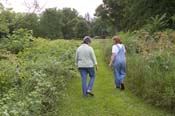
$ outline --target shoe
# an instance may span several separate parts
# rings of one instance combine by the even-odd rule
[[[124,84],[122,82],[121,84],[121,90],[124,90],[125,88]]]
[[[87,96],[88,94],[92,96],[93,96],[95,95],[91,92],[86,92]]]
[[[115,87],[118,89],[120,89],[120,87],[118,86]]]

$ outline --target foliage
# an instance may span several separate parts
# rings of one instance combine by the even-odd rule
[[[0,70],[0,84],[1,90],[0,97],[1,95],[0,103],[1,107],[0,108],[0,116],[7,116],[11,115],[18,116],[36,116],[40,115],[45,116],[54,116],[58,115],[59,105],[60,99],[61,101],[61,96],[64,96],[64,90],[66,86],[67,81],[76,76],[76,73],[74,65],[74,56],[75,48],[78,42],[67,41],[63,40],[55,41],[50,41],[39,38],[33,40],[31,47],[27,47],[22,51],[15,55],[0,51],[7,57],[0,60],[1,67]]]
[[[97,6],[96,12],[96,16],[98,16],[102,18],[105,22],[108,22],[108,24],[112,24],[111,25],[115,31],[116,32],[118,32],[121,28],[121,22],[123,18],[124,10],[123,11],[125,4],[125,0],[116,0],[118,1],[112,0],[103,0],[103,4],[98,7]]]
[[[151,17],[150,20],[150,22],[149,20],[147,25],[145,25],[145,28],[143,28],[150,32],[155,32],[159,31],[163,29],[167,26],[168,22],[168,20],[166,20],[166,14],[161,15],[163,16],[156,15],[155,17]]]
[[[149,31],[161,31],[167,28],[175,29],[174,15],[175,15],[174,11],[175,7],[175,2],[172,0],[166,1],[168,0],[139,0],[141,1],[135,0],[103,0],[103,4],[102,4],[97,7],[94,19],[93,20],[87,12],[84,18],[78,14],[78,13],[75,9],[67,8],[59,9],[55,8],[51,8],[44,10],[41,14],[29,13],[16,13],[11,10],[13,9],[6,9],[1,3],[0,10],[0,38],[5,37],[10,34],[15,30],[22,28],[32,30],[35,37],[43,37],[51,39],[63,38],[68,39],[77,38],[81,38],[85,35],[98,36],[105,38],[106,36],[110,36],[115,34],[120,31],[130,31],[137,30],[143,28]]]
[[[100,18],[95,18],[97,19],[94,19],[92,23],[91,32],[92,36],[100,36],[101,38],[105,38],[105,37],[113,34],[114,32],[110,26],[108,26],[108,24]]]
[[[17,30],[12,32],[14,33],[12,35],[8,35],[7,38],[3,38],[1,39],[1,43],[0,45],[1,49],[6,49],[11,52],[13,53],[17,53],[21,51],[25,48],[30,46],[31,44],[32,39],[33,39],[32,35],[32,31],[21,29]]]
[[[68,115],[77,116],[174,116],[164,110],[154,107],[145,103],[126,89],[126,91],[122,91],[119,89],[115,89],[113,85],[114,83],[113,73],[103,60],[102,57],[102,52],[101,48],[104,48],[106,44],[107,40],[96,40],[92,42],[92,45],[95,51],[100,68],[98,72],[97,73],[95,83],[93,87],[93,90],[95,94],[95,98],[90,97],[86,97],[86,98],[82,97],[81,87],[81,83],[79,78],[74,79],[68,84],[68,88],[66,91],[67,95],[65,96],[61,102],[60,112],[60,116],[70,116]]]
[[[75,35],[76,32],[75,27],[78,21],[78,13],[75,9],[67,8],[63,8],[62,13],[63,11],[63,20],[64,18],[63,22],[64,26],[63,24],[62,30],[64,38],[67,39],[76,37],[76,33]]]
[[[27,14],[21,13],[17,13],[19,14],[16,14],[18,18],[18,20],[15,25],[15,28],[19,29],[22,28],[29,30],[32,30],[33,32],[33,36],[38,36],[39,34],[39,18],[37,14],[31,13],[25,13]]]
[[[131,32],[125,33],[119,33],[119,35],[122,39],[124,44],[125,44],[127,51],[127,71],[126,84],[131,91],[138,96],[142,98],[147,102],[152,104],[166,109],[172,112],[174,112],[175,108],[174,103],[175,105],[175,87],[174,82],[175,84],[174,72],[175,64],[174,60],[175,56],[174,57],[175,46],[174,42],[175,36],[174,37],[175,32],[172,30],[168,30],[161,32],[150,33],[146,31],[142,30],[138,31],[136,31],[132,33]],[[103,45],[104,57],[109,60],[109,54],[111,50],[111,45],[108,43],[104,43],[107,45]]]
[[[15,24],[16,20],[15,13],[10,9],[6,9],[3,7],[4,6],[0,4],[0,37],[4,37],[5,36],[9,33],[13,31],[13,25]]]
[[[84,36],[89,35],[89,28],[90,28],[88,24],[85,20],[79,20],[76,25],[76,32],[77,30],[76,34],[78,38],[83,38]]]
[[[63,15],[61,11],[57,11],[56,8],[49,8],[51,9],[46,9],[46,11],[44,11],[41,17],[40,22],[40,27],[41,33],[40,31],[41,35],[39,36],[49,38],[51,39],[60,38],[62,37],[62,30],[61,32],[62,27]]]
[[[39,15],[34,13],[16,13],[11,10],[13,9],[5,9],[2,4],[0,7],[0,38],[7,37],[8,34],[12,34],[13,32],[14,31],[21,28],[34,31],[33,32],[33,35],[36,37],[44,37],[50,39],[64,38],[66,39],[79,38],[84,36],[90,34],[90,32],[91,22],[86,21],[86,19],[81,16],[80,17],[78,13],[75,9],[67,8],[59,9],[53,8],[49,8],[44,11],[40,14]]]
[[[158,0],[160,1],[154,0],[111,0],[103,0],[103,4],[99,5],[96,10],[96,16],[97,16],[103,19],[105,22],[112,23],[111,27],[112,26],[114,26],[115,32],[120,31],[136,30],[142,28],[146,23],[147,25],[147,20],[151,18],[152,17],[156,18],[154,21],[161,17],[158,16],[163,16],[163,14],[167,14],[166,17],[167,23],[166,21],[167,26],[163,28],[169,27],[167,28],[174,28],[171,17],[174,15],[175,3],[173,0],[168,0],[170,1],[164,0]]]

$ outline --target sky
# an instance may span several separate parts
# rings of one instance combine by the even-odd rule
[[[102,0],[37,0],[41,8],[42,6],[44,11],[44,8],[51,8],[55,7],[59,9],[61,9],[65,7],[74,8],[78,11],[80,15],[84,16],[87,12],[91,15],[89,16],[93,16],[95,12],[95,10],[101,3],[102,5]],[[26,12],[30,9],[27,9],[27,8],[24,1],[29,5],[27,6],[31,6],[34,0],[0,0],[6,8],[7,7],[13,8],[14,11],[19,12]]]

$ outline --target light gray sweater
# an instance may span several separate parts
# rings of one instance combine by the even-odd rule
[[[75,59],[75,63],[78,68],[81,68],[94,67],[94,65],[97,65],[96,57],[94,51],[92,47],[86,44],[82,44],[78,49],[77,47]]]

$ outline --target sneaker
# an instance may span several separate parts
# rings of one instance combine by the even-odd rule
[[[88,96],[88,94],[92,96],[94,96],[94,94],[89,90],[88,89],[86,93]]]
[[[94,96],[94,94],[90,92],[85,92],[88,94],[92,96]]]
[[[120,87],[118,86],[115,87],[118,89],[120,89]]]
[[[122,82],[121,84],[121,90],[124,90],[125,88],[124,84]]]

